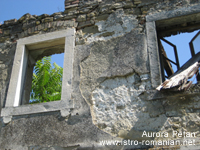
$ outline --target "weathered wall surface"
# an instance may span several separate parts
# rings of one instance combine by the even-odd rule
[[[5,102],[7,89],[9,84],[9,81],[11,73],[12,66],[15,52],[16,46],[16,44],[14,43],[12,43],[8,41],[4,43],[0,43],[0,75],[1,73],[0,80],[0,90],[1,90],[0,94],[1,106],[0,108],[4,106]]]
[[[61,117],[60,112],[45,113],[31,115],[13,116],[12,121],[7,124],[2,124],[0,132],[0,149],[25,150],[34,149],[90,149],[115,149],[146,148],[153,147],[148,145],[144,146],[140,144],[137,146],[104,146],[100,144],[100,140],[111,140],[128,139],[140,141],[146,139],[160,140],[166,138],[160,137],[150,137],[142,138],[143,131],[161,133],[168,133],[168,139],[184,140],[184,137],[172,136],[174,131],[195,133],[195,137],[187,137],[190,139],[194,139],[198,148],[200,126],[199,121],[200,104],[199,89],[198,85],[189,91],[176,93],[166,92],[158,92],[152,87],[150,69],[149,52],[147,46],[146,20],[145,16],[165,11],[169,11],[199,5],[199,0],[177,0],[173,1],[165,0],[161,1],[157,0],[128,0],[124,1],[120,0],[65,0],[65,11],[48,15],[34,16],[27,14],[18,20],[5,21],[0,27],[0,90],[1,106],[4,106],[17,41],[15,40],[37,34],[44,34],[50,32],[72,28],[76,28],[76,46],[74,50],[73,81],[72,98],[74,102],[74,108],[70,110],[70,115],[66,117]],[[182,149],[179,145],[175,148]],[[152,39],[152,43],[157,42]]]

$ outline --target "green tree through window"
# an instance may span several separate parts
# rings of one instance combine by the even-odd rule
[[[54,62],[52,66],[51,63],[51,56],[47,57],[45,57],[42,59],[37,61],[35,66],[32,80],[32,88],[30,98],[30,103],[39,103],[53,101],[60,100],[61,98],[62,79],[63,68],[59,66]]]

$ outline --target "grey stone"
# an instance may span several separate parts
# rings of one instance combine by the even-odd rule
[[[77,17],[77,21],[80,22],[86,21],[86,15],[84,14],[85,15],[80,15]]]
[[[22,32],[22,24],[17,24],[19,25],[14,26],[11,31],[12,35],[13,34],[17,33]]]
[[[53,21],[53,17],[47,17],[43,19],[42,18],[42,23],[51,22]]]
[[[4,117],[3,118],[3,123],[6,124],[10,123],[12,119],[12,116],[6,116]]]
[[[62,117],[66,117],[70,115],[70,109],[64,109],[60,110],[60,112]]]
[[[150,117],[158,117],[160,115],[165,113],[164,107],[162,106],[162,102],[160,101],[154,101],[150,103],[149,102],[147,106]]]
[[[198,13],[200,12],[200,4],[197,4],[199,5],[195,5],[190,7],[182,7],[182,8],[169,11],[165,11],[165,10],[162,12],[157,13],[149,15],[146,16],[147,23],[148,22],[160,20],[164,20],[163,19],[176,17],[183,16],[187,14],[188,15]]]
[[[29,146],[29,148],[49,148],[59,149],[75,148],[80,146],[77,145],[81,145],[80,147],[86,149],[89,147],[99,147],[103,149],[103,146],[97,144],[102,140],[106,140],[113,139],[111,136],[103,132],[92,124],[90,117],[85,113],[80,115],[74,123],[75,124],[71,125],[72,121],[75,120],[75,116],[66,122],[65,120],[58,120],[58,113],[54,112],[55,113],[42,114],[34,115],[27,117],[26,116],[17,118],[1,130],[1,137],[4,136],[1,140],[0,149],[4,149],[27,150]],[[61,146],[54,146],[56,145],[63,145]],[[32,146],[34,145],[40,145],[38,146]],[[81,143],[86,143],[82,145]]]
[[[168,139],[182,141],[186,139],[199,141],[200,133],[200,120],[199,116],[200,108],[200,97],[198,84],[187,91],[178,92],[166,91],[159,92],[154,89],[161,83],[161,78],[159,56],[157,42],[157,29],[179,24],[189,25],[200,21],[199,16],[200,12],[199,5],[199,0],[176,0],[172,1],[168,0],[161,1],[157,0],[148,1],[148,0],[82,0],[78,1],[72,0],[65,2],[70,2],[80,3],[77,5],[69,5],[66,9],[64,13],[55,13],[52,15],[33,16],[26,14],[16,22],[0,25],[0,97],[2,110],[0,128],[0,149],[25,150],[35,150],[39,149],[43,150],[82,149],[100,149],[105,150],[114,149],[119,150],[132,149],[153,148],[148,145],[112,145],[108,146],[102,145],[101,141],[109,140],[114,140],[124,141],[128,139],[141,141],[144,140],[164,140],[167,138],[159,137],[142,137],[143,131],[160,133],[165,132],[169,133]],[[9,88],[15,87],[16,80],[10,80],[11,70],[15,70],[12,65],[20,65],[20,60],[13,64],[16,42],[23,41],[24,37],[29,36],[30,41],[37,41],[37,44],[25,43],[26,47],[33,56],[33,61],[29,65],[33,64],[35,59],[40,53],[49,54],[53,52],[60,52],[60,47],[56,47],[57,51],[53,47],[47,50],[41,49],[35,52],[33,47],[40,48],[41,41],[38,42],[37,38],[41,36],[49,36],[49,32],[61,30],[59,34],[63,34],[68,27],[74,28],[77,32],[73,39],[70,34],[66,39],[66,56],[64,64],[66,69],[64,74],[68,76],[63,77],[65,86],[61,101],[31,105],[24,105],[17,107],[5,105],[5,100],[16,93],[14,92],[7,95],[8,85],[10,84]],[[172,137],[172,131],[180,131],[195,132],[196,136],[194,138]],[[180,145],[175,148],[182,149],[199,149],[199,142],[194,146],[189,145],[187,146]],[[51,45],[63,40],[62,38],[56,41],[52,38],[47,45]],[[76,45],[70,47],[68,44],[76,38]],[[18,24],[23,22],[25,31],[21,32],[21,28],[22,24]],[[36,34],[41,35],[36,37],[31,34]],[[162,33],[163,36],[171,33]],[[166,148],[172,149],[171,145]],[[13,102],[15,98],[10,98]],[[57,21],[50,22],[53,19]],[[4,32],[6,36],[1,33]]]
[[[17,22],[17,19],[10,19],[12,20],[8,20],[4,21],[4,24],[7,25],[13,24]]]
[[[159,85],[161,84],[162,77],[161,79],[160,62],[159,56],[158,45],[155,43],[157,43],[157,39],[155,22],[147,22],[146,25],[147,39],[147,43],[148,55],[150,66],[151,79],[152,87],[155,88]]]
[[[64,16],[60,14],[54,16],[54,20],[61,20]]]
[[[145,46],[146,41],[143,34],[137,34],[137,36],[135,36],[137,32],[138,31],[132,31],[132,32],[126,35],[125,38],[122,38],[118,41],[116,42],[118,43],[115,47],[113,53],[113,61],[111,65],[108,70],[104,72],[102,76],[105,77],[110,77],[127,75],[131,73],[135,72],[139,74],[145,73],[149,72],[148,67],[149,67],[147,62],[143,61],[146,59],[147,59],[147,54]]]
[[[149,74],[142,74],[144,75],[140,75],[140,77],[142,81],[150,79],[150,78]]]
[[[134,72],[141,73],[145,73],[149,72],[148,67],[148,63],[145,62],[147,61],[142,61],[147,59],[147,53],[144,44],[141,44],[137,45],[139,41],[141,42],[145,42],[144,34],[140,34],[136,36],[137,31],[133,31],[125,36],[126,37],[118,38],[114,39],[107,42],[101,42],[91,45],[90,49],[91,51],[90,56],[81,63],[81,86],[80,86],[82,93],[88,102],[91,103],[90,96],[90,91],[94,89],[95,87],[99,85],[99,82],[103,81],[105,77],[110,77],[121,76],[130,74]],[[100,57],[97,59],[96,55]],[[89,80],[92,79],[94,80]]]

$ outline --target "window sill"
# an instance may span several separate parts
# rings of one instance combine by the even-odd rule
[[[2,108],[1,115],[1,117],[12,116],[16,116],[32,114],[41,113],[56,111],[62,111],[64,109],[68,109],[68,110],[73,108],[73,100],[65,101],[66,100],[61,100],[59,101],[54,101],[45,103],[33,104],[22,105],[17,107],[8,107]]]

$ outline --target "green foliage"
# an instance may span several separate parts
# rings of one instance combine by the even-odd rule
[[[53,101],[62,99],[61,98],[62,79],[63,68],[59,66],[54,62],[52,68],[51,61],[51,57],[49,56],[50,57],[45,57],[41,60],[38,60],[35,65],[34,70],[32,82],[32,91],[30,97],[30,103],[39,103]]]

